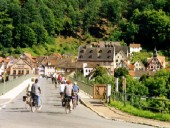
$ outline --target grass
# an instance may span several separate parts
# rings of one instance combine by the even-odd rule
[[[147,110],[144,110],[136,108],[128,104],[127,103],[125,107],[124,104],[122,102],[116,101],[111,101],[111,103],[109,105],[112,107],[114,107],[120,110],[136,116],[147,118],[152,119],[163,121],[170,121],[170,114],[155,113]]]

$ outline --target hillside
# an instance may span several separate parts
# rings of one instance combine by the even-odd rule
[[[149,0],[132,0],[134,1],[125,0],[58,0],[0,0],[0,47],[1,55],[4,55],[4,52],[11,54],[20,54],[24,50],[32,52],[37,55],[48,54],[52,52],[58,52],[62,53],[70,52],[77,53],[73,50],[81,43],[88,43],[92,41],[104,40],[115,41],[123,41],[128,45],[133,42],[142,44],[142,47],[148,50],[153,50],[155,46],[158,50],[163,51],[162,53],[168,57],[170,54],[170,39],[169,35],[170,31],[170,5],[168,0],[155,0],[157,1]],[[68,44],[72,42],[74,43],[71,46]],[[60,39],[60,37],[64,37],[65,39]],[[70,41],[71,37],[73,39]],[[59,42],[56,40],[60,40]]]

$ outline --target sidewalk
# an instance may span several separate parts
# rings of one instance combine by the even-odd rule
[[[130,115],[126,113],[120,111],[112,107],[107,106],[104,101],[97,99],[93,99],[88,96],[82,91],[80,91],[79,94],[80,98],[81,96],[80,102],[90,109],[95,112],[100,116],[107,119],[121,121],[129,122],[139,124],[143,124],[156,127],[163,128],[170,128],[170,122],[156,121],[158,120],[148,119],[144,118]]]
[[[134,123],[140,124],[144,124],[161,128],[170,128],[170,122],[166,122],[149,119],[147,119],[135,116],[130,115],[126,113],[120,111],[112,107],[112,108],[106,105],[104,101],[97,99],[92,99],[91,97],[81,90],[79,93],[80,98],[80,102],[85,105],[85,106],[89,108],[100,116],[106,119],[121,121],[129,122]],[[18,86],[13,89],[5,94],[1,96],[0,97],[0,109],[5,105],[12,101],[13,99],[23,91],[31,80],[32,79],[29,79],[25,81]]]
[[[23,82],[19,85],[8,92],[1,96],[0,97],[0,107],[9,103],[18,95],[24,90],[25,90],[28,85],[31,81],[31,78]]]

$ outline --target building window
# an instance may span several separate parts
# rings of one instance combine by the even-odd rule
[[[93,49],[92,51],[91,49],[89,53],[93,53]]]
[[[92,58],[92,55],[90,55],[89,58]]]
[[[13,70],[13,75],[16,75],[16,70]]]
[[[80,53],[84,53],[84,50],[81,50]]]
[[[111,49],[110,51],[109,49],[107,53],[111,53]]]
[[[83,55],[80,55],[79,58],[83,58]]]
[[[107,56],[107,58],[111,58],[111,56]]]
[[[24,74],[24,70],[22,70],[21,74]]]
[[[19,70],[18,73],[19,76],[21,74],[21,70]]]
[[[28,71],[27,69],[26,74],[29,74],[29,70]]]
[[[102,50],[100,50],[99,53],[102,53]]]

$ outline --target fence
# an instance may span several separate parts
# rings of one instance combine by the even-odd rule
[[[74,79],[76,78],[69,77],[69,78],[73,83],[75,80],[78,84],[81,90],[82,90],[91,96],[93,96],[93,86],[84,82]]]
[[[170,113],[170,100],[166,99],[151,98],[147,97],[143,97],[136,95],[127,93],[125,94],[126,93],[117,92],[113,91],[115,92],[112,92],[112,98],[113,100],[122,102],[124,105],[129,104],[135,107],[140,108],[144,110],[149,110],[154,112],[169,113]]]
[[[36,75],[30,74],[26,75],[24,75],[16,78],[9,81],[3,82],[5,83],[0,83],[0,95],[2,95],[9,91],[23,82],[28,79],[35,76]]]

